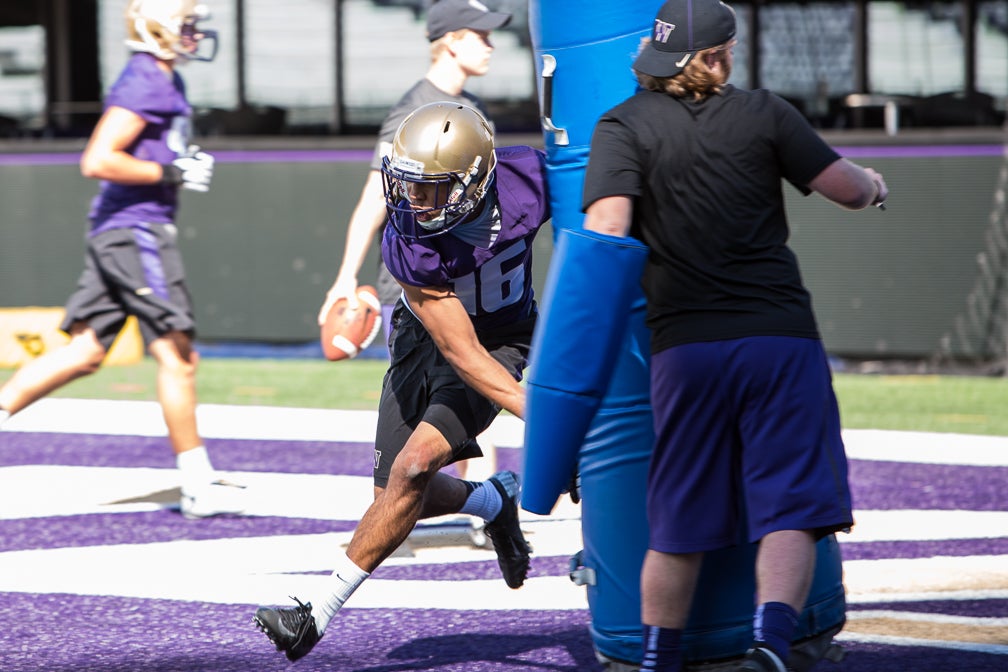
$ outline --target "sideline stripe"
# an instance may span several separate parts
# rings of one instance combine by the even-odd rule
[[[326,163],[369,162],[373,155],[373,149],[318,149],[306,150],[288,149],[286,150],[226,150],[212,151],[216,161],[220,163]],[[78,165],[81,156],[80,152],[38,152],[34,153],[22,153],[0,154],[0,166],[23,166]]]
[[[904,637],[865,634],[852,632],[845,629],[833,638],[839,642],[849,642],[868,643],[908,647],[923,647],[966,651],[999,655],[1008,655],[1008,645],[1001,645],[981,644],[969,642],[946,641],[938,640]]]
[[[944,601],[1008,600],[1008,589],[997,590],[984,588],[973,590],[945,590],[935,591],[925,590],[901,593],[867,593],[856,595],[848,593],[847,600],[849,604],[910,603]],[[849,580],[845,577],[845,583]]]
[[[880,618],[946,624],[1000,627],[1008,627],[1008,617],[970,617],[930,613],[923,613],[907,611],[877,610],[862,610],[851,612],[847,617],[849,621],[856,620],[876,619]]]
[[[855,634],[864,633],[874,636],[894,636],[946,643],[968,643],[972,646],[1006,646],[1002,643],[1008,640],[1008,619],[947,617],[941,614],[903,614],[895,612],[876,612],[872,614],[861,612],[853,619],[848,618],[844,629]]]
[[[202,404],[197,411],[201,434],[206,438],[267,439],[302,441],[336,441],[370,443],[374,441],[377,412],[319,409]],[[48,398],[39,401],[8,420],[2,430],[9,431],[146,436],[165,436],[166,430],[158,403],[151,401],[121,401]],[[1008,466],[1008,437],[881,430],[850,430],[843,431],[849,459],[984,466]],[[502,413],[488,430],[488,436],[497,446],[519,448],[523,445],[524,423],[513,416]]]

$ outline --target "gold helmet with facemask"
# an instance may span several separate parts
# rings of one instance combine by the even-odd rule
[[[125,11],[127,36],[126,45],[134,51],[148,52],[163,60],[186,61],[190,60],[209,61],[215,57],[217,50],[217,32],[197,27],[197,22],[209,18],[209,11],[205,4],[197,4],[196,0],[130,0]]]
[[[421,106],[404,119],[394,137],[390,154],[382,162],[383,185],[391,222],[404,236],[423,237],[444,233],[463,221],[475,210],[486,194],[490,185],[496,163],[493,132],[488,121],[473,108],[455,102],[437,102]],[[409,190],[411,185],[432,185],[435,195],[430,206],[421,208],[410,203]],[[428,213],[435,213],[433,217],[424,217]]]

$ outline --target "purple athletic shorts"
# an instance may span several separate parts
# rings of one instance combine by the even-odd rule
[[[758,539],[777,530],[811,530],[818,538],[853,525],[845,455],[831,374],[821,340],[793,337],[763,336],[674,346],[651,356],[651,389],[656,441],[649,474],[647,501],[651,549],[668,553],[687,553],[711,550]]]

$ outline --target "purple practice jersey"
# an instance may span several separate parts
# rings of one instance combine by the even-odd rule
[[[127,152],[139,159],[166,164],[187,152],[191,136],[191,108],[186,99],[183,79],[176,73],[166,73],[158,67],[156,58],[151,54],[140,52],[133,54],[105,99],[105,109],[115,106],[129,110],[143,118],[147,125]],[[178,186],[163,184],[141,185],[125,185],[102,181],[99,193],[92,202],[89,214],[92,235],[110,229],[128,227],[138,222],[153,223],[173,223],[177,204]]]
[[[532,242],[540,228],[550,217],[545,170],[545,154],[527,146],[496,148],[497,161],[494,186],[500,217],[500,230],[488,247],[468,242],[456,231],[465,224],[442,235],[419,240],[402,236],[393,225],[385,227],[382,245],[383,260],[393,276],[404,284],[421,287],[450,287],[462,302],[471,318],[477,333],[515,323],[530,316],[533,308],[532,265]]]

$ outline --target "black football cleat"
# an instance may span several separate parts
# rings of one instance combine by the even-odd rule
[[[485,534],[492,542],[498,558],[498,563],[506,583],[512,589],[521,588],[526,578],[530,564],[529,559],[531,549],[519,527],[518,510],[519,484],[517,475],[509,471],[503,471],[495,474],[488,479],[500,493],[502,500],[501,512],[492,521],[488,521],[484,528]]]
[[[311,614],[312,609],[311,602],[305,604],[293,597],[298,606],[290,608],[280,608],[258,607],[253,618],[257,626],[270,640],[275,645],[277,650],[283,652],[290,661],[296,661],[309,653],[321,637],[316,627],[315,619]]]
[[[736,672],[789,672],[783,661],[771,650],[763,646],[758,645],[748,650]]]

